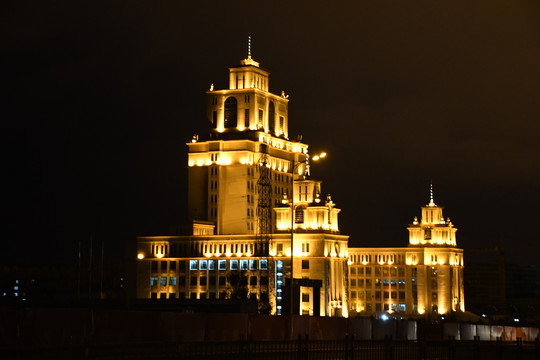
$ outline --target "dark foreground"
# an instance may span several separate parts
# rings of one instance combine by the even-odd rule
[[[395,341],[390,340],[376,341],[359,341],[350,339],[339,341],[312,341],[299,339],[295,341],[247,341],[225,342],[169,343],[149,343],[79,346],[56,348],[0,348],[0,358],[5,359],[171,359],[290,359],[298,360],[317,359],[348,359],[413,360],[493,359],[540,360],[540,342],[528,343],[517,341],[513,342],[463,341]]]

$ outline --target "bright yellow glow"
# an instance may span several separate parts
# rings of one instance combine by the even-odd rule
[[[438,261],[439,265],[444,265],[444,259],[439,259]]]
[[[351,263],[353,263],[351,259],[350,258],[347,262],[347,263],[349,266],[353,264]]]
[[[242,165],[246,164],[246,161],[243,157],[240,161],[240,162]]]
[[[208,166],[211,165],[212,161],[211,163],[211,160],[207,160],[205,164]]]
[[[292,250],[288,249],[286,251],[286,256],[290,257],[291,255],[291,251]]]
[[[211,257],[212,254],[208,252],[206,254],[205,252],[205,256],[208,258]]]
[[[216,252],[215,255],[217,257],[218,257],[222,254],[220,252]]]
[[[412,263],[412,260],[409,258],[406,259],[406,264],[409,265],[413,264]]]
[[[424,308],[418,308],[418,313],[420,314],[424,314],[425,312]]]
[[[320,157],[318,155],[314,155],[316,156],[313,156],[312,160],[315,161],[319,160]]]
[[[368,262],[365,260],[363,260],[362,263],[363,265],[367,265]]]
[[[143,253],[139,253],[137,256],[138,259],[141,260],[145,258],[143,257],[145,257]]]
[[[198,160],[197,161],[197,166],[203,166],[204,164],[202,159]]]
[[[320,158],[322,158],[326,157],[327,154],[324,152],[320,154]]]
[[[228,251],[225,253],[226,257],[231,257],[232,253],[229,251]]]
[[[189,160],[188,162],[188,166],[192,167],[193,165],[194,167],[194,161],[193,160]]]
[[[161,258],[165,255],[161,253],[159,253],[155,255],[157,256],[155,257]]]
[[[252,255],[250,251],[248,251],[247,253],[246,251],[246,256],[250,257]]]
[[[237,251],[236,256],[240,257],[242,254],[241,252],[238,252]]]
[[[269,251],[270,256],[276,256],[276,252],[275,249],[273,249]]]

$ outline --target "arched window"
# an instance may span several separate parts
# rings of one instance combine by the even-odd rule
[[[275,133],[275,112],[274,103],[271,101],[269,104],[268,116],[269,128],[270,133]]]
[[[295,209],[295,223],[300,224],[304,223],[304,208],[301,206],[300,206]]]
[[[233,97],[228,97],[225,102],[224,125],[225,128],[236,128],[237,126],[237,100]]]

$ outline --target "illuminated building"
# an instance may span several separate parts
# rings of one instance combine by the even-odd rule
[[[196,134],[188,144],[189,210],[192,232],[187,236],[138,237],[137,297],[161,299],[209,299],[250,298],[258,300],[271,314],[288,314],[291,253],[294,261],[293,313],[297,314],[331,316],[349,316],[349,311],[368,314],[378,311],[400,311],[407,314],[423,314],[432,310],[442,313],[464,309],[462,277],[463,252],[455,247],[455,227],[442,218],[442,208],[431,202],[423,209],[421,222],[416,221],[409,227],[410,245],[406,248],[348,248],[348,236],[339,234],[338,217],[340,211],[329,196],[321,196],[321,182],[310,178],[308,144],[289,140],[288,113],[288,96],[269,93],[269,73],[249,56],[240,65],[229,69],[229,89],[215,90],[213,84],[207,92],[207,117],[211,130],[207,138],[203,139]],[[291,250],[291,226],[294,233],[294,246]]]
[[[415,217],[413,222],[409,227],[409,246],[401,248],[349,248],[349,306],[352,311],[362,314],[368,314],[381,311],[396,312],[411,315],[421,315],[431,313],[446,314],[457,311],[465,311],[463,277],[463,250],[456,248],[455,234],[457,230],[449,219],[445,220],[442,213],[442,207],[435,205],[432,195],[429,204],[423,207],[420,221]]]
[[[310,179],[308,145],[288,139],[288,97],[283,91],[280,96],[269,92],[269,73],[249,56],[240,65],[229,69],[229,89],[215,90],[213,84],[207,92],[207,117],[211,128],[209,136],[203,140],[196,134],[188,145],[188,169],[189,185],[188,206],[192,229],[191,236],[165,237],[138,237],[138,275],[137,298],[184,299],[218,299],[236,297],[249,297],[267,304],[270,314],[288,313],[291,248],[291,223],[294,223],[294,313],[299,314],[330,316],[347,316],[347,252],[348,236],[340,235],[338,227],[338,210],[330,196],[321,198],[321,182]],[[294,211],[289,205],[293,193]]]

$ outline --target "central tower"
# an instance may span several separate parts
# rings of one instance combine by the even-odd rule
[[[188,144],[189,187],[188,204],[190,217],[193,222],[193,235],[255,234],[261,231],[271,231],[276,227],[272,209],[280,203],[284,195],[292,193],[293,178],[303,178],[307,170],[308,146],[299,141],[291,141],[289,137],[288,116],[288,97],[282,92],[280,96],[269,92],[269,72],[261,68],[259,64],[248,55],[239,65],[229,68],[229,89],[215,90],[213,84],[206,93],[207,99],[207,117],[210,128],[208,136],[204,139],[197,136]],[[293,164],[300,164],[293,173]],[[266,210],[261,212],[261,204]]]

